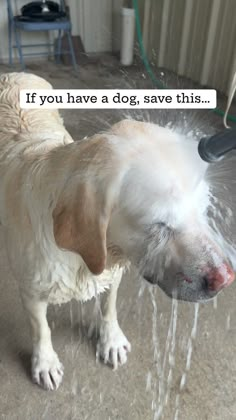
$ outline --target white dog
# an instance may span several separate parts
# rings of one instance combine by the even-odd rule
[[[30,320],[33,344],[32,375],[35,382],[47,389],[56,389],[62,381],[63,368],[53,348],[46,313],[48,304],[66,302],[73,298],[85,301],[109,288],[100,329],[100,352],[105,361],[110,361],[115,367],[126,362],[130,345],[119,326],[116,313],[116,295],[123,271],[132,263],[141,275],[152,283],[158,283],[169,296],[190,301],[207,300],[233,281],[234,273],[213,237],[207,222],[206,214],[209,201],[208,185],[204,178],[206,166],[199,158],[196,143],[182,138],[171,130],[152,124],[126,120],[114,125],[109,131],[80,142],[74,142],[66,130],[57,111],[39,110],[21,110],[19,104],[19,89],[36,88],[50,89],[51,85],[37,76],[21,73],[13,73],[0,76],[0,219],[3,226],[11,267],[19,283],[23,303]]]

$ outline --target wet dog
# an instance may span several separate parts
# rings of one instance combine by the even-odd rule
[[[36,76],[22,73],[11,73],[0,77],[0,218],[3,228],[11,267],[18,281],[23,303],[31,324],[33,348],[32,365],[32,377],[35,382],[47,389],[56,389],[62,381],[63,368],[51,343],[51,335],[46,316],[48,303],[65,303],[73,298],[85,301],[109,288],[101,322],[99,347],[101,356],[115,367],[126,362],[130,345],[118,324],[116,310],[116,299],[118,287],[123,273],[132,264],[144,278],[153,284],[157,284],[171,297],[196,302],[210,299],[234,280],[234,272],[216,241],[207,221],[207,211],[209,204],[209,187],[205,178],[206,165],[197,154],[197,143],[155,124],[126,120],[117,123],[108,131],[79,142],[74,142],[65,128],[57,111],[44,109],[22,110],[19,105],[19,89],[38,88],[47,89],[52,88],[46,81]]]

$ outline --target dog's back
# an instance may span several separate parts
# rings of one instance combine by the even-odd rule
[[[4,225],[8,225],[13,223],[15,227],[20,224],[22,214],[26,213],[25,202],[24,198],[27,193],[28,183],[25,178],[30,171],[29,167],[46,156],[49,151],[57,147],[73,142],[71,137],[65,128],[62,120],[57,110],[33,109],[26,109],[24,110],[20,108],[20,89],[52,89],[52,86],[45,80],[35,75],[23,73],[10,73],[1,75],[0,80],[0,222]]]
[[[24,110],[20,108],[20,99],[19,97],[21,89],[52,89],[52,86],[45,80],[33,74],[19,73],[7,73],[0,76],[0,146],[2,151],[3,143],[14,141],[28,141],[33,142],[42,141],[53,137],[53,143],[68,143],[73,141],[69,134],[65,129],[63,125],[63,121],[57,110],[33,109],[26,109]]]

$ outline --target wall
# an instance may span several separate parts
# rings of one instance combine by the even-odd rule
[[[86,53],[91,53],[108,52],[112,51],[112,8],[113,10],[112,0],[70,0],[66,2],[70,5],[73,32],[72,30],[73,35],[80,35],[83,41]]]
[[[164,67],[199,82],[204,85],[208,85],[216,88],[223,92],[227,93],[230,79],[236,68],[236,0],[139,0],[139,8],[141,21],[143,28],[144,45],[145,45],[150,59],[159,67]],[[87,53],[94,53],[118,51],[120,43],[120,10],[123,0],[67,0],[71,11],[73,35],[81,35]],[[0,0],[0,62],[8,60],[8,46],[6,0]],[[25,40],[32,43],[36,41],[41,42],[47,39],[47,34],[32,34],[23,36]],[[20,6],[30,0],[11,0]]]
[[[144,42],[147,48],[149,58],[157,64],[157,66],[166,68],[199,82],[204,85],[208,85],[216,88],[223,92],[227,93],[230,80],[234,71],[236,71],[236,0],[139,0],[139,6],[142,6],[142,20],[146,22],[145,26],[149,30],[143,32],[147,34],[144,38]]]

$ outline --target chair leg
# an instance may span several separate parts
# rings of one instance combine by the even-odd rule
[[[12,24],[10,21],[8,24],[8,43],[9,59],[9,65],[12,65],[13,64],[12,53],[12,48],[13,50],[12,43]]]
[[[17,30],[15,26],[14,29],[16,45],[18,50],[19,58],[22,70],[25,70],[25,65],[23,57],[22,49],[21,44],[21,42],[18,31]]]
[[[61,52],[62,42],[62,30],[59,30],[58,33],[58,41],[57,48],[56,63],[60,63],[61,59],[61,55],[62,51]]]
[[[72,40],[71,33],[70,31],[67,31],[67,34],[69,46],[72,59],[72,63],[75,70],[78,71],[78,68],[75,56]]]

